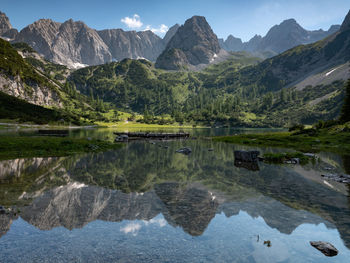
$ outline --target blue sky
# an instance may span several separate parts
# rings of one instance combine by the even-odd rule
[[[166,29],[176,23],[183,24],[185,20],[194,15],[204,15],[216,34],[220,37],[226,38],[230,33],[247,41],[256,34],[265,35],[270,27],[289,18],[295,18],[305,29],[328,29],[330,25],[341,23],[350,8],[350,0],[177,0],[122,0],[86,0],[82,1],[66,0],[1,0],[0,10],[8,15],[12,24],[15,28],[20,29],[40,18],[50,18],[61,23],[70,18],[83,21],[89,26],[96,29],[117,28],[141,31],[149,27],[162,37]]]

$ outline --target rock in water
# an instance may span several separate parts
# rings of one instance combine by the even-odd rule
[[[177,153],[181,153],[187,155],[191,153],[192,152],[191,148],[187,147],[183,147],[185,148],[182,148],[176,151]]]
[[[243,162],[256,162],[258,161],[258,157],[260,153],[259,151],[245,151],[239,150],[234,152],[235,160],[237,160]]]
[[[320,251],[325,255],[330,257],[335,256],[338,254],[338,250],[331,244],[327,242],[319,241],[310,241],[310,244],[314,247]]]

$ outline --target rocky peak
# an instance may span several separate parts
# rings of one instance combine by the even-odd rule
[[[58,33],[61,23],[55,22],[50,19],[41,19],[29,25],[21,30],[17,36],[14,42],[22,42],[26,43],[36,50],[39,53],[43,55],[48,59],[52,59],[52,54],[51,47],[55,37]]]
[[[179,47],[184,50],[190,50],[199,45],[204,47],[208,49],[213,52],[218,53],[220,49],[217,37],[214,33],[204,17],[202,16],[194,16],[187,20],[184,25],[179,28],[173,37],[168,44],[168,48],[177,48]]]
[[[54,39],[52,48],[53,54],[53,61],[57,63],[64,64],[74,68],[83,66],[84,65],[96,65],[111,61],[112,57],[107,46],[96,31],[90,28],[84,23],[81,21],[74,21],[71,19],[60,25],[58,32]]]
[[[167,69],[178,69],[184,66],[190,65],[195,66],[202,64],[207,64],[211,63],[220,51],[220,47],[218,39],[204,17],[200,16],[194,16],[187,20],[184,25],[178,28],[178,29],[167,45],[164,51],[158,58],[156,63],[156,67]]]
[[[329,33],[332,34],[338,31],[339,31],[341,26],[339,25],[331,25],[329,29],[328,30]]]
[[[350,29],[350,9],[344,20],[341,26],[340,31],[345,31]]]
[[[3,14],[0,10],[0,35],[1,35],[7,31],[11,29],[12,29],[12,25],[10,23],[9,19],[6,15],[4,12]]]
[[[238,51],[242,50],[242,44],[243,46],[242,40],[231,35],[229,35],[224,43],[226,47],[227,50],[232,51]]]
[[[170,40],[175,34],[180,26],[179,24],[175,24],[174,26],[170,27],[163,39],[164,44],[167,45],[167,44]]]
[[[0,37],[2,37],[8,40],[13,40],[16,36],[18,33],[17,29],[11,27],[13,26],[10,23],[9,19],[6,15],[4,12],[3,14],[0,10]]]

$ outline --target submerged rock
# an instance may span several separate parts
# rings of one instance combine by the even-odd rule
[[[177,153],[181,153],[187,155],[191,153],[192,152],[191,148],[187,147],[182,147],[184,148],[181,148],[176,151]]]
[[[311,246],[315,247],[317,249],[323,253],[325,255],[330,257],[335,256],[338,254],[338,250],[331,244],[327,242],[319,241],[310,241]]]
[[[236,150],[238,151],[234,151],[234,155],[235,159],[236,160],[244,162],[256,162],[258,161],[258,157],[260,153],[259,151],[250,151]]]
[[[128,135],[119,135],[119,136],[115,138],[115,142],[128,142]]]
[[[239,168],[244,168],[248,170],[254,171],[258,171],[260,170],[258,162],[244,162],[237,160],[235,160],[234,163],[235,166]]]
[[[337,182],[344,183],[350,183],[350,175],[344,174],[322,174],[321,176],[327,179],[329,179]]]

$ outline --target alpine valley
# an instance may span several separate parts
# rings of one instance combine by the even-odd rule
[[[173,25],[162,39],[151,31],[124,31],[120,29],[95,30],[87,26],[84,22],[69,20],[63,23],[56,22],[50,19],[41,19],[18,31],[12,27],[8,17],[0,11],[0,101],[0,119],[14,120],[18,122],[51,123],[74,123],[79,125],[100,122],[115,122],[125,117],[147,123],[185,123],[220,126],[263,127],[286,127],[296,123],[312,124],[320,120],[334,119],[339,115],[345,95],[344,83],[350,76],[350,13],[346,16],[342,25],[333,25],[326,31],[322,30],[310,31],[303,28],[293,19],[289,19],[271,28],[265,37],[257,36],[245,43],[231,35],[225,40],[217,38],[204,16],[194,16],[185,21],[183,25]]]

